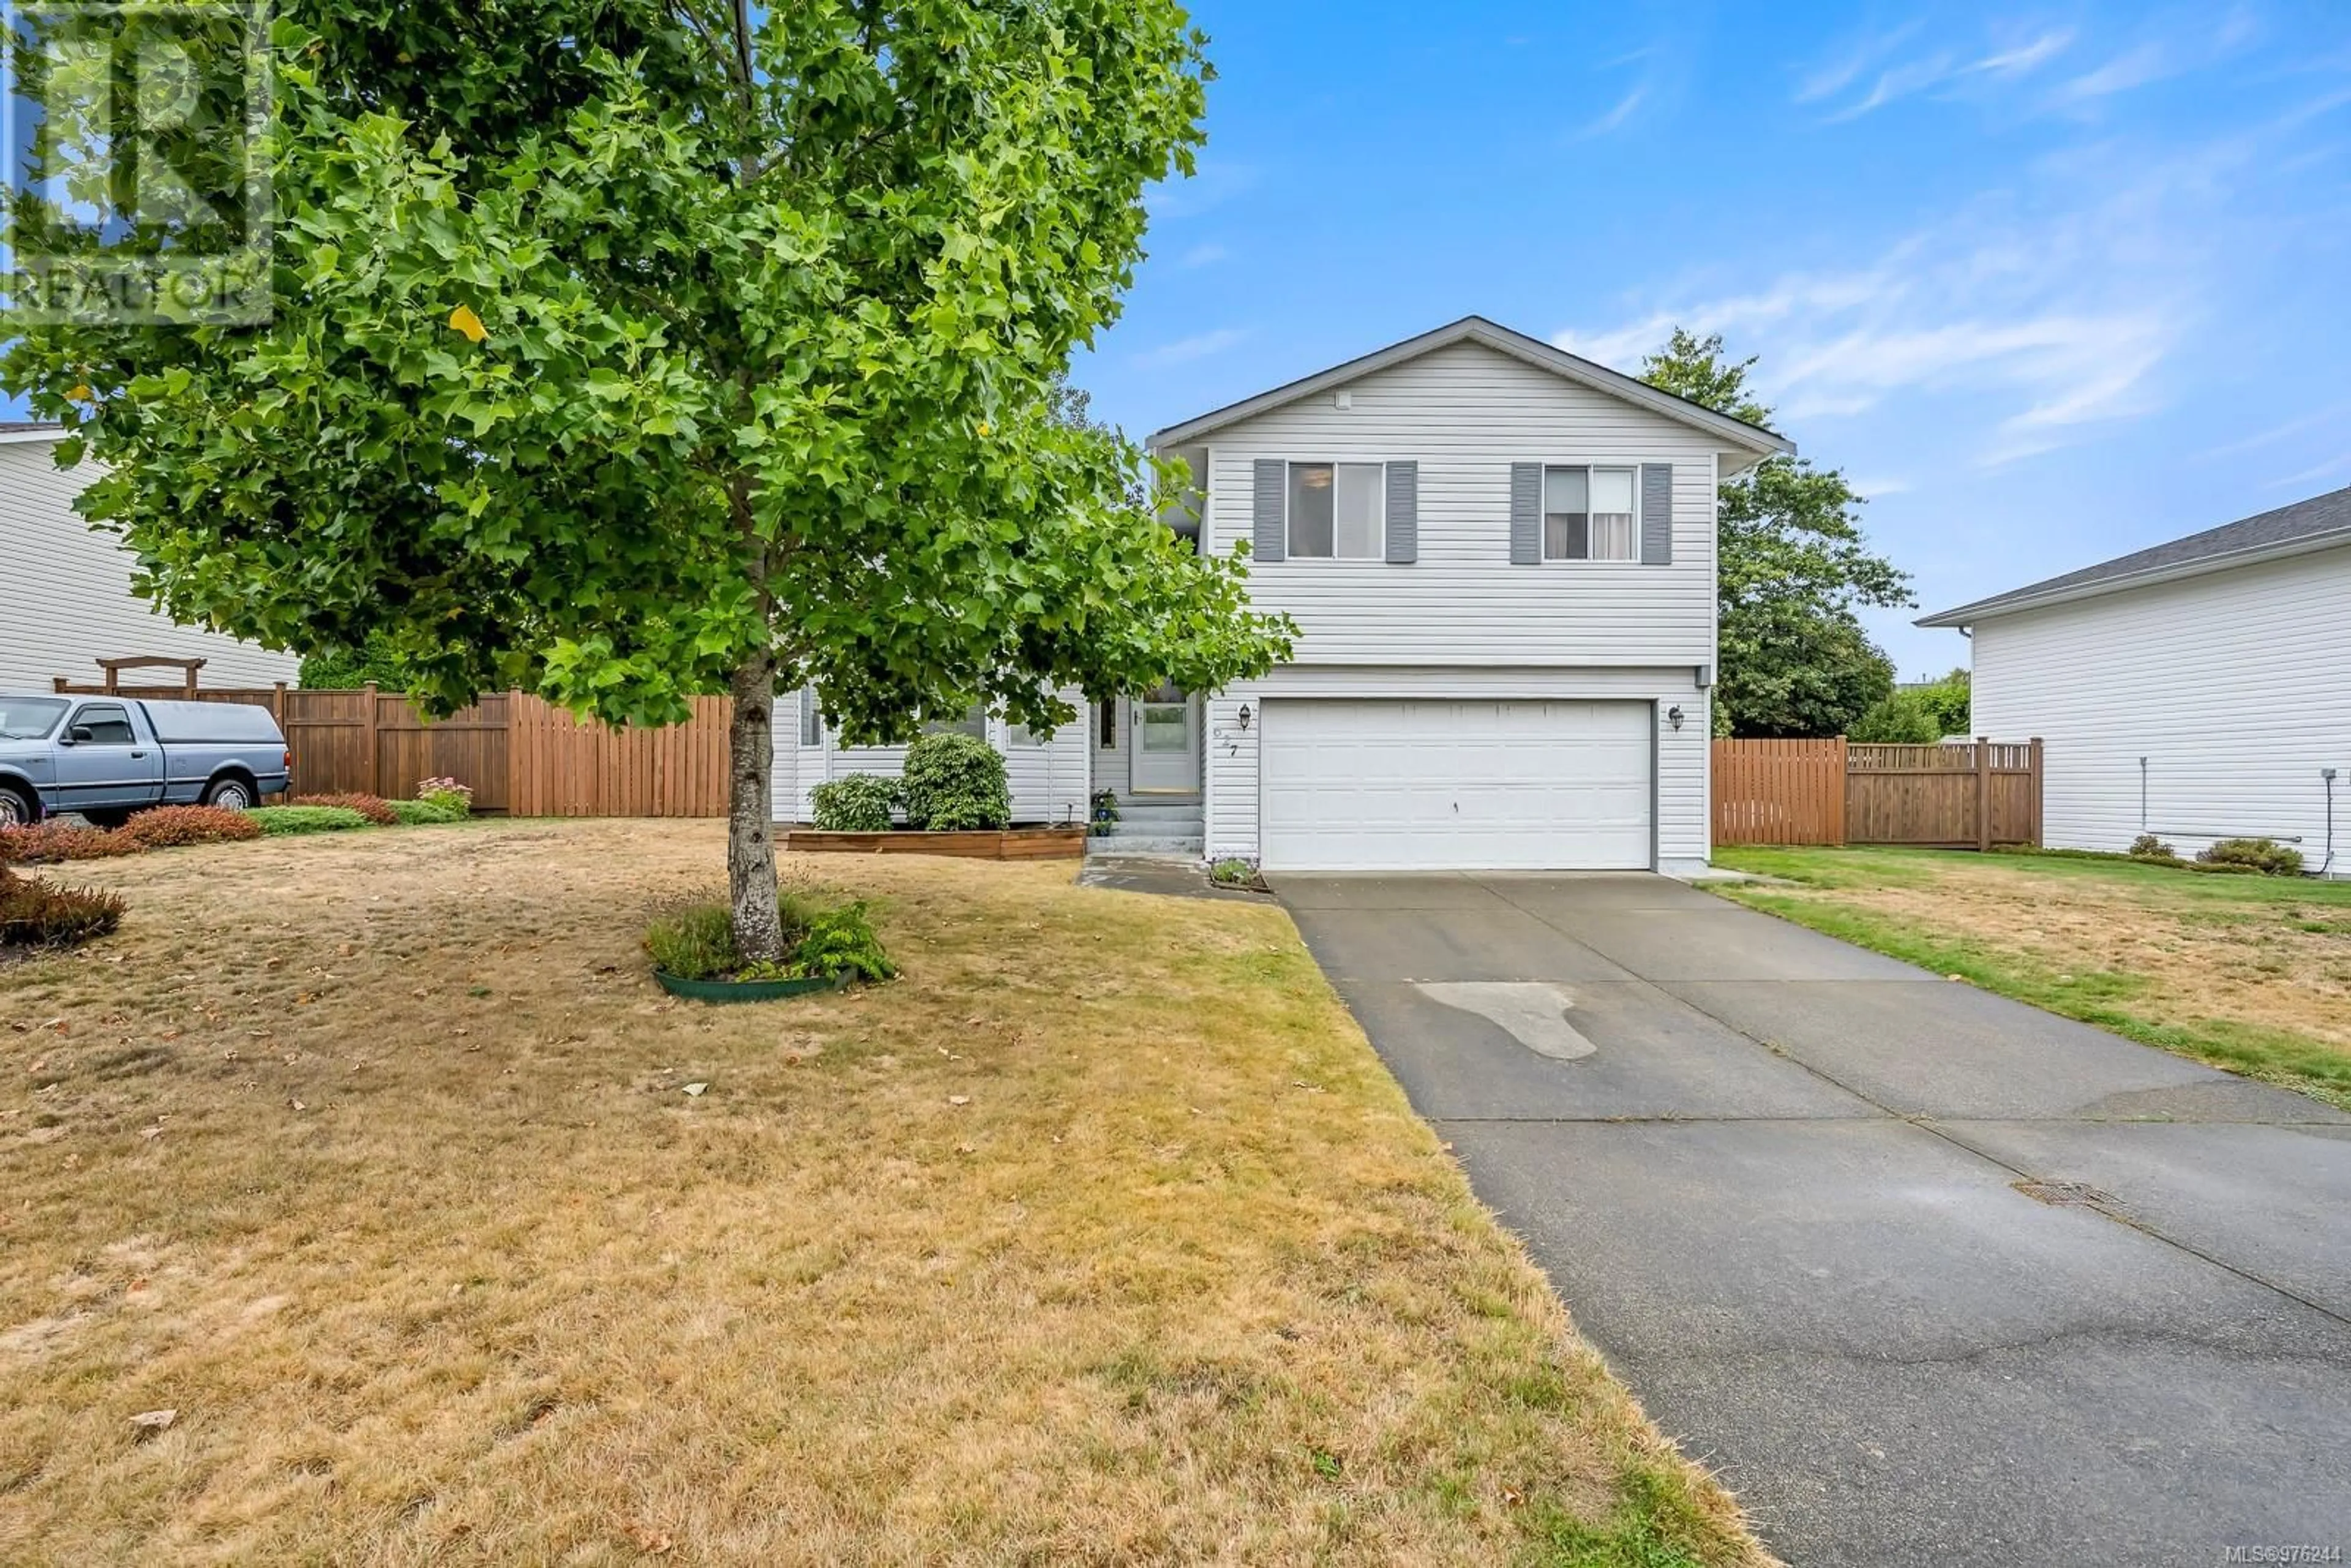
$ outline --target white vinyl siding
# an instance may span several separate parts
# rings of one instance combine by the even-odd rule
[[[1268,700],[1262,711],[1262,861],[1267,869],[1338,871],[1447,869],[1647,869],[1652,862],[1651,707],[1639,702],[1308,699]]]
[[[1079,717],[1053,731],[1050,737],[1034,737],[998,717],[979,720],[981,732],[1005,757],[1015,823],[1082,822],[1087,815],[1093,732],[1092,711],[1076,690],[1060,694],[1079,707]],[[819,783],[854,772],[896,778],[904,769],[905,747],[842,747],[828,727],[814,746],[799,745],[804,692],[779,696],[774,732],[778,738],[772,808],[778,821],[809,821],[810,815],[809,791]],[[968,731],[965,722],[948,721],[939,727]]]
[[[2044,841],[2052,846],[2120,851],[2141,831],[2154,831],[2190,854],[2219,835],[2295,838],[2314,872],[2325,856],[2325,768],[2335,768],[2335,873],[2351,859],[2351,546],[1989,619],[1973,628],[1973,728],[1998,740],[2044,740]]]
[[[1300,399],[1207,435],[1207,549],[1224,554],[1253,532],[1255,462],[1417,462],[1417,560],[1407,572],[1372,559],[1251,559],[1249,590],[1255,608],[1290,612],[1301,625],[1298,663],[1691,666],[1714,662],[1715,437],[1473,342],[1460,342],[1352,382],[1347,409],[1328,395]],[[1673,465],[1673,559],[1668,566],[1562,560],[1534,571],[1510,567],[1510,467],[1514,463],[1632,468],[1644,462]]]
[[[43,440],[0,443],[0,690],[26,693],[48,692],[56,676],[92,685],[102,679],[97,658],[149,655],[206,660],[198,678],[204,687],[264,686],[296,680],[299,659],[210,631],[179,624],[155,612],[130,588],[133,559],[111,534],[93,530],[72,507],[73,498],[100,470],[89,460],[71,471],[55,468],[52,442]],[[129,679],[172,682],[176,671],[131,672]]]

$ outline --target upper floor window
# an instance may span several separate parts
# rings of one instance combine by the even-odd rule
[[[1640,559],[1636,506],[1636,472],[1633,467],[1554,466],[1544,468],[1542,558],[1547,560],[1636,561]]]
[[[1377,463],[1290,463],[1288,471],[1287,550],[1289,557],[1382,559],[1385,557],[1384,465]]]

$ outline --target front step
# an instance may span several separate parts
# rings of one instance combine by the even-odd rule
[[[1120,831],[1107,836],[1089,837],[1086,850],[1090,855],[1178,859],[1196,862],[1205,858],[1205,835],[1201,833],[1149,832],[1139,831]]]

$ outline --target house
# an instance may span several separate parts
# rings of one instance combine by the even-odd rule
[[[971,722],[1004,748],[1031,820],[1055,820],[1094,788],[1117,793],[1125,833],[1164,851],[1257,861],[1271,870],[1692,868],[1708,858],[1709,695],[1716,656],[1716,496],[1719,481],[1791,446],[1782,439],[1475,316],[1159,431],[1148,445],[1188,469],[1191,492],[1167,514],[1207,552],[1250,541],[1252,604],[1290,614],[1301,630],[1291,664],[1217,694],[1163,689],[1091,707],[1084,723],[1040,737],[976,716]],[[780,706],[778,811],[804,821],[810,786],[849,770],[892,771],[900,753],[831,751],[803,695]]]
[[[200,675],[206,685],[265,686],[295,679],[298,660],[214,632],[175,623],[131,591],[132,558],[113,537],[92,529],[71,504],[97,470],[93,462],[59,471],[52,457],[64,431],[49,423],[0,423],[0,691],[47,692],[57,676],[89,684],[100,679],[97,660],[144,655],[206,661]]]
[[[1920,619],[1921,626],[1958,628],[1971,636],[1974,727],[1999,737],[2041,737],[2044,741],[2043,835],[2051,846],[2120,851],[2141,832],[2153,832],[2187,853],[2220,837],[2266,836],[2300,846],[2309,869],[2339,875],[2351,869],[2351,488],[2345,488]]]

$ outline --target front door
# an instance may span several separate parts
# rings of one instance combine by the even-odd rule
[[[1165,685],[1131,704],[1132,737],[1131,788],[1136,792],[1196,792],[1200,787],[1199,712],[1196,698],[1171,685]]]
[[[56,750],[55,773],[58,808],[67,810],[116,808],[151,803],[161,796],[162,761],[159,747],[140,741],[124,707],[120,703],[84,703],[68,719],[59,733],[60,744]]]

